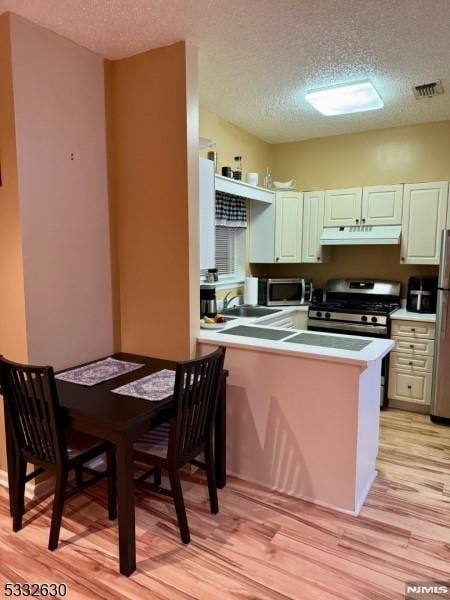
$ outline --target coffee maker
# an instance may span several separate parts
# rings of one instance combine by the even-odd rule
[[[436,313],[437,295],[437,285],[438,281],[436,277],[424,277],[416,276],[414,277],[410,277],[408,285],[407,304],[406,306],[408,311],[422,313]]]
[[[217,312],[216,289],[214,284],[200,284],[200,318],[206,316],[212,318],[216,316]]]

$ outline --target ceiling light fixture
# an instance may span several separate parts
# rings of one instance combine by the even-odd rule
[[[325,116],[330,116],[360,112],[379,109],[383,107],[384,103],[372,83],[367,80],[346,84],[342,84],[325,88],[310,91],[306,93],[305,99],[309,103],[318,111]]]

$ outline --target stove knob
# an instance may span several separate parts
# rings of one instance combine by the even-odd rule
[[[326,318],[330,318],[331,316],[329,312],[327,312],[326,314],[325,312],[325,316]]]
[[[376,318],[375,316],[371,318],[372,323],[377,323],[377,316]]]
[[[322,317],[322,312],[318,311],[317,313],[316,311],[316,317]]]
[[[366,317],[365,315],[361,317],[361,320],[364,322],[368,321],[367,320],[367,315]]]

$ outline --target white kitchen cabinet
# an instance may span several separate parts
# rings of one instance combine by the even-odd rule
[[[325,192],[324,226],[342,226],[361,225],[362,195],[362,187],[357,188],[352,188],[329,190]]]
[[[263,320],[260,324],[264,326],[270,326],[279,328],[307,330],[308,326],[308,310],[298,309],[299,310],[283,311],[272,317]]]
[[[391,336],[406,336],[410,338],[416,338],[435,339],[435,331],[436,325],[432,322],[427,322],[404,320],[393,320],[391,327]]]
[[[414,403],[426,406],[430,404],[431,399],[432,377],[432,373],[414,371],[410,372],[401,370],[391,367],[389,379],[389,390],[388,394],[390,399],[408,403]]]
[[[300,263],[302,258],[302,233],[303,211],[303,194],[296,192],[276,192],[274,204],[252,203],[250,214],[250,237],[249,262],[258,263]]]
[[[390,354],[389,371],[388,398],[392,407],[428,413],[431,397],[433,374],[435,323],[407,320],[398,320],[392,319],[391,337],[396,343],[395,350]]]
[[[304,205],[303,216],[302,249],[302,263],[317,263],[328,262],[330,253],[329,248],[320,244],[320,237],[323,228],[325,199],[325,192],[321,191],[313,191],[309,192],[305,192],[303,196],[303,201]]]
[[[303,195],[296,192],[277,192],[276,197],[275,257],[276,262],[288,263],[289,262],[297,263],[301,262],[302,238],[303,206]]]
[[[401,225],[402,219],[403,189],[403,185],[391,185],[389,186],[369,186],[363,188],[361,223],[364,225]]]
[[[405,184],[404,191],[402,226],[401,262],[405,264],[439,264],[439,259],[441,232],[446,226],[448,195],[448,182],[429,182],[431,183]]]
[[[200,225],[199,234],[200,256],[200,270],[202,270],[215,267],[215,186],[214,165],[213,161],[200,157],[199,162],[199,203]]]

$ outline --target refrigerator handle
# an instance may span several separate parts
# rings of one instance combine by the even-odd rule
[[[438,288],[443,289],[450,289],[450,230],[443,230],[441,240],[440,262],[439,275],[439,279]]]
[[[447,299],[448,295],[448,292],[444,292],[442,295],[442,300],[440,310],[440,338],[441,340],[445,339],[447,330],[448,310],[448,303]]]

